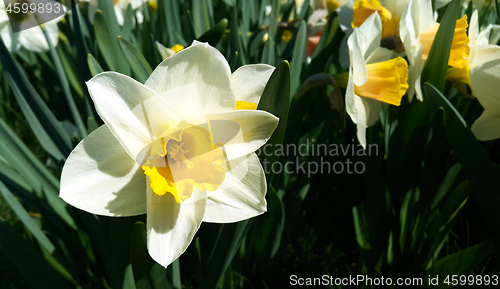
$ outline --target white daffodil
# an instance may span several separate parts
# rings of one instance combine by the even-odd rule
[[[354,28],[359,27],[370,16],[377,11],[381,19],[382,27],[382,38],[391,37],[397,35],[399,28],[399,18],[410,0],[379,0],[348,0],[338,9],[340,27],[345,34],[340,50],[339,60],[343,68],[349,66],[348,60],[347,39],[352,33]]]
[[[466,58],[466,64],[461,68],[451,67],[447,73],[447,80],[455,82],[467,84],[484,109],[483,113],[474,123],[471,128],[477,139],[485,141],[500,138],[500,98],[498,94],[500,78],[500,46],[490,44],[489,39],[492,25],[481,31],[479,29],[477,9],[472,14],[470,23],[469,34],[469,40],[470,53]]]
[[[14,13],[13,6],[7,7],[11,12],[7,11],[3,0],[0,3],[0,35],[5,45],[10,52],[14,52],[20,49],[21,46],[30,51],[39,52],[47,51],[49,48],[46,38],[33,13],[23,13],[23,9],[20,9],[19,13]],[[48,34],[50,40],[53,46],[56,46],[58,42],[58,34],[59,32],[57,23],[62,19],[63,15],[45,23],[44,24],[44,28]],[[19,20],[22,24],[17,24],[22,27],[24,22],[30,28],[22,30],[18,32],[13,33],[11,26],[8,13],[12,13],[11,16]],[[62,10],[64,8],[61,3],[48,0],[46,0],[42,3],[49,3],[54,7],[54,5],[60,5]],[[21,4],[25,2],[11,1],[12,4],[17,3]]]
[[[229,65],[220,52],[207,44],[195,42],[191,46],[168,58],[157,67],[144,85],[127,76],[113,72],[104,72],[87,81],[87,85],[97,111],[105,123],[78,144],[68,158],[62,170],[60,197],[73,206],[92,213],[107,216],[129,216],[147,213],[148,250],[154,260],[166,267],[186,250],[202,222],[226,223],[239,221],[259,215],[266,211],[266,183],[264,173],[255,151],[269,139],[279,120],[268,112],[256,110],[236,110],[236,99],[242,94],[259,94],[268,79],[269,70],[261,70],[253,66],[241,68],[231,75]],[[242,98],[252,99],[261,95],[243,95]],[[247,83],[242,86],[241,79],[246,79]]]
[[[136,9],[141,7],[143,3],[149,2],[147,0],[113,0],[114,9],[119,26],[124,24],[124,18],[128,5],[130,4],[132,10],[136,10],[135,14],[138,22],[141,23],[143,22],[143,15],[141,11]],[[88,8],[88,17],[90,22],[93,23],[95,13],[98,9],[98,0],[80,0],[80,1],[89,3]]]
[[[408,95],[410,102],[415,94],[418,100],[423,101],[422,92],[420,86],[420,77],[425,62],[428,56],[433,42],[440,24],[436,22],[432,8],[431,0],[412,0],[403,13],[400,22],[400,38],[403,43],[409,63],[409,84]],[[465,59],[469,52],[467,33],[467,17],[465,16],[457,21],[448,63],[451,67],[463,68],[466,62]]]
[[[405,60],[400,57],[393,58],[395,53],[387,49],[379,47],[382,33],[382,23],[378,13],[373,13],[360,27],[355,29],[348,40],[350,63],[346,93],[346,110],[357,127],[357,136],[360,143],[363,147],[366,147],[366,128],[376,123],[378,119],[381,108],[382,101],[393,105],[400,105],[401,99],[408,87],[407,80],[408,66]],[[344,82],[339,78],[340,82]]]
[[[167,48],[157,41],[156,40],[156,45],[157,49],[160,54],[162,58],[162,60],[164,60],[169,57],[182,50],[185,47],[183,45],[177,44],[170,48]]]

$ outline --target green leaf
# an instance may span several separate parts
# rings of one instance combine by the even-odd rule
[[[36,238],[40,245],[44,247],[48,252],[53,253],[55,249],[54,245],[51,242],[45,235],[27,212],[2,182],[0,180],[0,192],[17,216],[25,226],[33,235]]]
[[[136,222],[132,228],[130,252],[131,256],[131,261],[133,272],[134,279],[138,282],[142,277],[147,275],[155,263],[155,262],[150,256],[147,247],[147,230],[146,225],[142,222]]]
[[[54,210],[58,215],[62,219],[72,228],[77,228],[73,219],[69,214],[67,210],[66,203],[58,197],[59,184],[58,181],[24,144],[5,123],[1,118],[0,121],[0,154],[10,163],[16,166],[12,168],[20,175],[23,176],[23,181],[29,183],[44,203],[48,201],[49,209]],[[43,200],[44,193],[47,200]]]
[[[49,47],[49,50],[58,76],[63,89],[64,94],[72,115],[74,121],[79,130],[79,132],[82,138],[86,136],[87,132],[82,120],[81,116],[76,105],[70,90],[69,83],[66,75],[67,75],[62,66],[61,61],[58,54],[54,47],[46,30],[42,29]]]
[[[171,264],[172,272],[172,282],[173,288],[177,289],[181,289],[182,288],[181,279],[180,267],[180,263],[179,259],[177,259]]]
[[[9,75],[16,84],[21,93],[20,95],[28,104],[42,126],[64,156],[68,156],[73,147],[69,136],[64,130],[59,122],[29,81],[24,72],[16,63],[1,40],[0,41],[0,59],[5,73]]]
[[[24,225],[29,232],[33,235],[40,245],[47,253],[45,258],[50,260],[52,266],[55,266],[57,270],[67,278],[74,283],[75,282],[73,278],[59,262],[58,260],[64,261],[58,252],[57,253],[55,247],[42,231],[39,226],[35,223],[33,219],[19,202],[0,180],[0,192],[11,208]]]
[[[422,72],[422,83],[428,82],[438,89],[439,91],[443,92],[445,84],[445,78],[448,67],[448,63],[452,41],[456,24],[456,21],[461,10],[460,4],[460,0],[454,0],[449,3],[433,42],[429,55]]]
[[[338,12],[333,12],[329,17],[327,24],[315,49],[312,58],[316,57],[333,39],[336,34],[338,28],[340,28],[339,25],[339,19],[337,13]]]
[[[128,265],[125,271],[124,279],[123,284],[123,289],[135,289],[136,287],[132,270],[132,264]],[[130,8],[130,5],[129,6]]]
[[[278,251],[281,242],[281,238],[283,231],[285,218],[285,214],[283,204],[281,201],[272,185],[270,185],[266,196],[268,203],[268,211],[264,214],[256,218],[255,223],[252,227],[247,238],[248,246],[254,261],[260,265],[262,270],[269,266],[272,259]]]
[[[460,115],[445,97],[434,87],[430,84],[426,83],[424,87],[425,94],[434,109],[443,108],[445,113],[446,136],[453,149],[454,153],[460,162],[464,172],[479,202],[483,216],[487,225],[488,231],[494,242],[497,251],[500,250],[500,232],[498,229],[500,226],[500,194],[500,180],[496,169],[490,162],[487,155],[466,124]]]
[[[266,42],[264,46],[261,63],[265,63],[274,66],[275,64],[275,57],[274,42],[272,38],[273,37],[269,37]]]
[[[0,251],[9,258],[26,280],[30,282],[34,288],[71,288],[68,283],[63,280],[60,276],[43,258],[40,253],[36,251],[34,247],[15,232],[7,222],[0,217]]]
[[[206,1],[200,0],[192,0],[192,12],[193,18],[194,28],[196,32],[196,35],[201,35],[210,29],[210,24]]]
[[[278,144],[282,145],[286,127],[290,101],[289,97],[290,93],[290,67],[288,61],[283,61],[275,70],[271,76],[264,90],[257,109],[266,111],[278,117],[279,119],[279,123],[273,134],[267,143],[267,144],[272,146],[273,152],[270,157],[262,156],[262,161],[268,161],[272,164],[278,160],[278,155],[274,152],[279,149]],[[271,183],[273,174],[272,171],[266,175],[268,183]]]
[[[245,53],[241,40],[239,25],[238,23],[237,10],[236,6],[232,7],[232,12],[229,25],[230,25],[230,36],[231,46],[232,52],[236,52],[238,53],[238,57],[236,65],[236,69],[240,66],[245,65],[246,63],[245,57]]]
[[[301,21],[298,32],[294,47],[292,60],[291,67],[291,83],[290,94],[289,98],[291,99],[300,85],[300,78],[303,65],[303,61],[305,52],[306,39],[307,35],[307,26],[305,22]]]
[[[134,12],[131,7],[131,4],[128,4],[124,17],[124,23],[122,29],[122,34],[121,32],[122,37],[128,40],[130,40],[131,35],[132,31],[132,27],[134,15]]]
[[[213,46],[217,45],[224,34],[226,29],[228,25],[228,20],[224,17],[222,20],[213,27],[198,38],[198,41],[203,42],[207,42],[212,46]]]
[[[235,255],[253,223],[254,219],[249,219],[233,224],[224,224],[222,230],[221,234],[206,267],[202,288],[216,288]]]
[[[92,76],[94,76],[104,71],[100,65],[97,61],[92,54],[88,54],[87,61]]]
[[[279,0],[272,0],[271,8],[272,7],[269,23],[269,30],[268,35],[274,39],[275,39],[280,11],[280,5],[281,1]]]
[[[132,70],[132,72],[140,82],[145,83],[149,76],[153,72],[149,64],[145,58],[135,46],[131,43],[125,39],[119,36],[118,41],[123,52]]]
[[[447,256],[436,261],[433,266],[429,268],[428,273],[434,275],[440,275],[440,280],[444,280],[445,276],[449,274],[460,275],[465,275],[471,273],[471,271],[478,269],[478,267],[492,252],[494,248],[492,240],[489,239],[478,244]],[[439,288],[447,288],[448,286],[443,282]]]
[[[110,69],[121,73],[129,75],[130,73],[130,69],[122,53],[118,43],[118,33],[113,33],[111,26],[107,22],[109,18],[105,18],[103,11],[97,10],[95,14],[94,21],[94,29],[96,41],[103,56]],[[101,1],[98,3],[105,2],[111,2],[109,1]]]
[[[21,109],[33,132],[42,146],[45,150],[47,152],[57,160],[60,161],[64,161],[66,158],[61,152],[60,150],[49,135],[38,119],[22,94],[20,90],[15,82],[9,74],[6,74],[6,77],[10,85],[16,99]]]

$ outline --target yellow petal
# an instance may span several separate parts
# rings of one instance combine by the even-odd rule
[[[407,78],[408,80],[408,64],[403,58],[398,57],[393,59],[379,63],[367,64],[367,73],[368,79],[366,83],[361,86],[355,86],[355,93],[360,96],[374,99],[394,105],[399,106],[402,98],[408,88]]]
[[[467,17],[465,14],[461,19],[457,20],[449,58],[448,65],[459,68],[463,68],[467,63],[466,59],[469,55],[470,51],[469,43],[469,39],[467,35]],[[424,61],[427,60],[431,47],[436,35],[438,29],[440,24],[434,24],[429,27],[427,31],[420,34],[419,40],[422,46],[422,58]]]
[[[328,13],[330,14],[335,11],[340,7],[339,1],[337,0],[326,0],[327,7],[328,9]]]
[[[257,104],[253,103],[251,103],[244,101],[236,101],[236,110],[240,110],[244,109],[251,110],[256,110],[257,108]]]
[[[447,70],[446,79],[446,80],[450,82],[463,83],[467,84],[471,90],[472,92],[472,88],[471,81],[469,75],[469,68],[466,64],[465,66],[461,68],[451,67]]]
[[[378,12],[380,19],[382,23],[382,38],[389,37],[395,35],[398,25],[399,19],[393,16],[390,11],[383,7],[378,0],[357,0],[353,7],[353,15],[352,28],[360,27],[368,17],[372,15],[373,13]]]

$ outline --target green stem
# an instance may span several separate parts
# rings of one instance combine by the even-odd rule
[[[82,138],[87,137],[87,132],[70,91],[69,83],[67,78],[64,72],[60,59],[52,43],[48,34],[43,25],[41,25],[42,30],[44,34],[48,44],[51,56],[54,62],[55,67],[61,83],[66,99],[70,108],[71,113],[76,124],[80,132]]]

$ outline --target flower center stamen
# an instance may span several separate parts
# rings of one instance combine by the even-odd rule
[[[184,155],[190,151],[188,150],[183,149],[184,143],[177,144],[172,140],[170,141],[169,141],[166,147],[167,152],[170,157],[171,158],[176,161],[177,167],[180,167],[182,161],[188,168],[193,168],[194,166],[193,162],[189,160]]]

